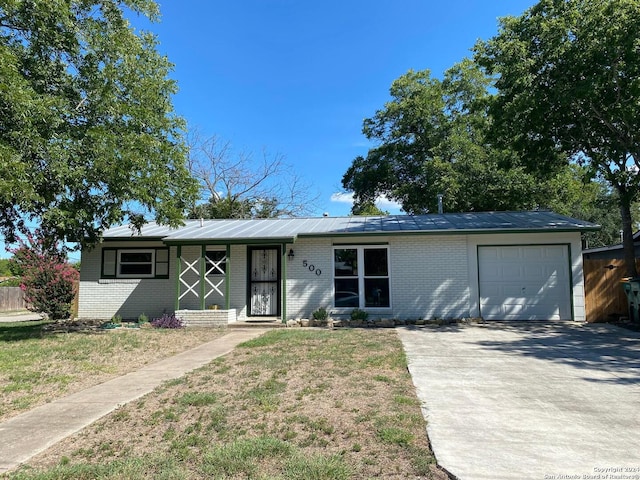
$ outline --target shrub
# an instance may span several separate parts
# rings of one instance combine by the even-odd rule
[[[68,319],[71,313],[71,305],[75,296],[75,285],[79,278],[79,273],[67,262],[65,254],[57,249],[58,245],[47,241],[39,231],[36,234],[28,237],[28,244],[20,241],[20,247],[11,251],[15,256],[11,259],[12,270],[17,272],[21,277],[20,287],[25,293],[25,299],[28,309],[46,314],[53,320]]]
[[[351,320],[359,320],[363,321],[367,320],[369,314],[365,311],[361,309],[357,308],[351,312]]]
[[[312,316],[314,320],[318,320],[322,321],[327,320],[328,316],[328,312],[327,311],[324,307],[320,307],[312,313]]]
[[[153,327],[158,328],[162,328],[175,329],[182,328],[185,326],[183,322],[180,318],[176,317],[174,313],[170,315],[165,313],[162,317],[157,318],[153,319],[151,323]]]
[[[138,323],[142,324],[150,322],[148,316],[144,313],[143,313],[138,316]]]

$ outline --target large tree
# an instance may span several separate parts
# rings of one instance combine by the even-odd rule
[[[378,143],[365,157],[357,157],[343,177],[342,184],[345,189],[354,192],[354,210],[371,203],[381,195],[399,202],[406,213],[421,213],[437,210],[437,194],[444,194],[445,211],[472,211],[532,208],[544,206],[549,196],[542,183],[535,175],[525,172],[511,150],[495,148],[485,137],[491,121],[487,109],[491,99],[489,90],[490,78],[480,70],[475,63],[467,59],[448,70],[442,80],[433,78],[428,70],[418,72],[410,71],[393,82],[390,91],[392,99],[372,117],[364,120],[363,133],[368,139]]]
[[[157,41],[151,33],[135,32],[126,19],[125,10],[157,20],[159,7],[151,0],[0,0],[0,230],[10,244],[33,223],[39,224],[46,239],[92,243],[97,241],[102,229],[126,220],[140,227],[147,215],[162,223],[177,225],[197,195],[197,186],[186,168],[186,150],[181,139],[182,120],[173,113],[171,97],[176,91],[176,83],[167,77],[173,65],[156,51]]]
[[[495,78],[497,96],[491,110],[495,121],[495,139],[519,151],[524,162],[533,170],[547,172],[572,161],[585,165],[594,176],[599,175],[615,190],[621,216],[627,275],[637,276],[634,257],[631,207],[640,190],[640,33],[640,3],[636,0],[542,0],[521,16],[501,18],[499,32],[494,38],[476,45],[476,58]]]
[[[251,152],[235,151],[229,141],[223,140],[216,136],[203,136],[194,130],[189,136],[189,170],[200,183],[201,197],[205,202],[197,205],[189,211],[189,218],[269,218],[302,216],[309,214],[314,210],[317,197],[313,188],[299,177],[281,154],[271,154],[265,151],[257,156]]]

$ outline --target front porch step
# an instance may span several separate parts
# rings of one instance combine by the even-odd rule
[[[280,319],[260,320],[239,321],[233,322],[228,324],[228,328],[286,328],[286,324],[282,323]]]

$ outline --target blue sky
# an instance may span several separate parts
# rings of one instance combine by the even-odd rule
[[[236,151],[268,152],[281,155],[319,196],[314,214],[348,215],[351,205],[340,196],[342,176],[356,156],[365,155],[371,146],[361,132],[363,118],[371,116],[390,99],[388,92],[392,81],[408,71],[428,69],[438,78],[448,68],[468,55],[477,39],[487,39],[497,33],[498,17],[520,14],[535,4],[534,0],[450,0],[446,2],[425,0],[178,0],[160,0],[162,17],[159,23],[150,23],[138,18],[131,18],[133,26],[152,31],[158,38],[160,51],[176,65],[171,77],[178,81],[179,92],[174,98],[175,111],[204,135],[215,135],[231,142]],[[0,241],[0,257],[8,256]],[[393,206],[382,204],[382,208],[395,212]]]
[[[518,15],[534,4],[534,0],[452,0],[445,2],[422,0],[326,0],[321,2],[305,0],[238,0],[234,1],[184,0],[177,2],[161,1],[162,20],[159,24],[144,25],[158,36],[160,49],[175,65],[174,77],[181,89],[173,100],[177,113],[206,135],[216,135],[231,142],[235,150],[281,154],[302,178],[313,185],[319,195],[316,214],[347,215],[351,205],[337,200],[336,195],[341,189],[341,178],[356,156],[365,155],[371,146],[361,132],[362,120],[371,116],[388,101],[391,82],[409,70],[429,69],[435,77],[467,55],[478,38],[487,39],[497,33],[497,18],[506,15]]]

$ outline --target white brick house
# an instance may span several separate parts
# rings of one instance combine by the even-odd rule
[[[177,230],[149,223],[138,233],[124,226],[106,230],[102,244],[83,252],[78,315],[82,318],[108,319],[116,315],[133,320],[143,313],[151,318],[176,311],[217,309],[231,313],[228,320],[309,318],[314,310],[324,306],[335,317],[348,316],[356,308],[364,309],[373,318],[424,319],[478,317],[499,320],[585,320],[580,231],[598,229],[597,225],[549,212],[486,212],[409,216],[244,220],[193,220]]]

